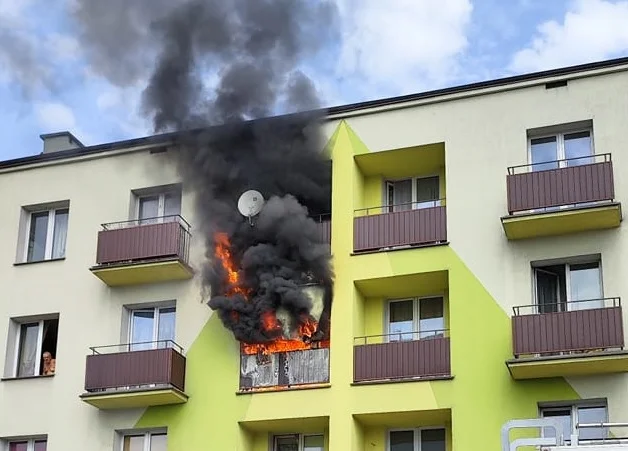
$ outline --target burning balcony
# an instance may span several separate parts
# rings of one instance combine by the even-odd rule
[[[441,379],[451,376],[450,359],[450,342],[448,330],[401,333],[356,337],[354,341],[354,383],[433,379]]]
[[[182,348],[172,341],[164,341],[103,346],[91,348],[92,354],[86,358],[85,392],[81,397],[83,401],[100,409],[122,409],[185,403],[187,399],[184,389],[186,361]]]
[[[513,379],[526,379],[628,372],[628,352],[623,350],[624,344],[622,307],[619,298],[602,299],[515,307],[512,320],[513,350],[514,358],[506,362]]]
[[[323,215],[318,215],[313,218],[317,225],[319,231],[320,237],[321,242],[327,243],[331,243],[331,214],[327,214]]]
[[[109,286],[120,286],[188,279],[193,276],[193,271],[188,263],[190,239],[190,226],[180,215],[103,224],[98,236],[96,265],[89,269]]]
[[[621,204],[614,201],[614,191],[613,168],[610,154],[597,155],[530,165],[508,167],[507,186],[508,215],[501,218],[502,224],[507,237],[512,240],[535,237],[557,235],[618,227],[621,220]]]

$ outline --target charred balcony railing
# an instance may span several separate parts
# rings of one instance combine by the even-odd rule
[[[118,393],[122,390],[142,388],[175,388],[183,392],[184,388],[186,361],[181,347],[171,340],[163,340],[152,342],[143,342],[103,346],[90,348],[93,354],[87,356],[86,361],[85,388],[86,392],[101,392],[110,390]]]
[[[98,243],[96,263],[100,266],[130,263],[138,263],[158,260],[178,259],[185,263],[188,262],[190,239],[190,225],[179,215],[172,215],[138,220],[125,221],[102,224],[102,229],[98,235]]]
[[[436,330],[434,331],[412,332],[356,337],[354,341],[354,382],[361,382],[446,377],[451,376],[450,357],[450,339],[448,330]]]
[[[359,209],[354,211],[354,252],[372,251],[401,246],[419,246],[447,242],[447,227],[446,210],[443,199],[425,202],[414,202]]]
[[[331,213],[326,214],[314,215],[313,214],[312,218],[316,223],[318,228],[321,240],[324,243],[331,243]]]
[[[610,202],[614,200],[614,190],[613,169],[610,153],[590,156],[509,167],[507,178],[507,190],[508,210],[509,214],[560,207],[603,202]]]
[[[588,351],[619,349],[624,349],[624,340],[621,302],[619,298],[605,298],[600,299],[577,301],[554,304],[531,305],[514,307],[514,314],[512,321],[513,354],[516,358],[526,355],[552,355]]]

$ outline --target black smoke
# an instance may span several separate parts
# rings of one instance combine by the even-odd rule
[[[143,96],[144,112],[152,118],[156,132],[175,131],[178,166],[185,185],[194,191],[197,205],[194,229],[195,239],[205,239],[206,261],[202,273],[204,285],[211,290],[209,305],[240,342],[261,343],[276,340],[278,332],[263,330],[262,314],[279,309],[289,313],[295,324],[310,313],[312,303],[299,287],[305,283],[319,283],[326,287],[325,308],[317,336],[326,336],[331,299],[332,276],[329,245],[323,242],[312,214],[331,212],[331,165],[323,151],[324,143],[320,133],[320,113],[315,86],[300,68],[333,34],[336,11],[332,1],[292,0],[190,0],[171,8],[150,25],[151,34],[160,44],[156,65]],[[214,257],[215,237],[220,232],[228,234],[234,259],[239,267],[242,282],[249,292],[246,297],[231,293],[222,263]],[[268,201],[253,225],[237,211],[238,196],[249,188],[259,190]],[[294,114],[275,115],[278,110]],[[207,78],[215,79],[213,86]]]

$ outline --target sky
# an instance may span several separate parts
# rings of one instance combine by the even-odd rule
[[[337,3],[339,14],[337,38],[306,64],[305,71],[314,81],[324,106],[332,106],[429,90],[623,56],[628,56],[628,0],[329,0]],[[56,0],[0,0],[0,161],[42,153],[43,146],[39,134],[68,130],[87,146],[152,134],[151,122],[141,112],[141,96],[154,61],[147,30],[151,15],[174,0],[151,0],[150,9],[138,6],[148,0]],[[120,52],[122,30],[125,35],[125,53]]]

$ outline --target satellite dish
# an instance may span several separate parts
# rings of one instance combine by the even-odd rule
[[[264,199],[261,193],[255,190],[248,190],[241,195],[238,201],[238,209],[240,213],[244,216],[249,218],[249,220],[252,224],[251,218],[257,215],[262,209],[264,205]]]

